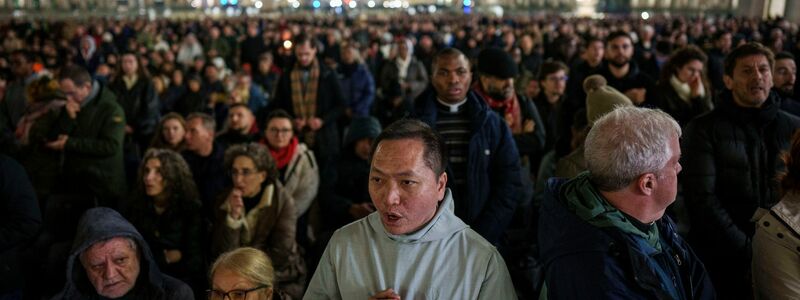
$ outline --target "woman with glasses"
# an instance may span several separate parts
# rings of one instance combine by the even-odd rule
[[[710,85],[705,75],[705,68],[707,57],[702,50],[694,46],[689,46],[673,53],[662,68],[660,78],[653,94],[653,105],[669,114],[683,127],[694,117],[709,111],[713,108]]]
[[[278,109],[272,112],[266,117],[265,138],[260,142],[267,146],[279,172],[278,179],[283,185],[286,192],[291,195],[294,200],[298,218],[306,213],[317,194],[319,183],[319,167],[315,161],[314,154],[304,143],[300,143],[294,133],[292,118],[286,111]]]
[[[202,285],[203,278],[202,259],[200,240],[201,222],[201,206],[196,186],[188,166],[180,154],[166,149],[150,149],[144,155],[137,181],[137,188],[127,204],[126,216],[142,235],[147,242],[161,271],[184,281],[196,289]]]
[[[306,267],[295,239],[297,218],[294,201],[279,181],[275,162],[265,146],[259,144],[251,143],[231,146],[225,153],[224,166],[230,173],[233,185],[215,205],[217,212],[212,247],[213,254],[219,254],[240,247],[254,247],[267,253],[274,261],[276,286],[294,298],[301,298],[305,281]]]
[[[289,299],[274,287],[275,281],[275,275],[271,259],[265,253],[257,249],[249,247],[242,247],[223,254],[215,261],[210,270],[210,288],[207,292],[208,300],[270,300]]]

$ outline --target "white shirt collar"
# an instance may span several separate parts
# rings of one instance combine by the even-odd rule
[[[457,103],[453,104],[447,103],[437,97],[437,101],[442,105],[449,108],[449,112],[454,113],[458,112],[460,107],[467,102],[467,98],[465,98],[461,101]]]

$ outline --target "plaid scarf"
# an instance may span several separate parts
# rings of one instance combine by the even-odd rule
[[[316,116],[317,104],[317,91],[320,68],[316,59],[314,59],[310,68],[310,72],[307,83],[303,86],[302,73],[302,68],[297,62],[290,74],[292,94],[292,100],[294,113],[296,118],[302,118],[307,122]],[[306,144],[310,146],[314,146],[314,132],[304,127],[301,133]]]

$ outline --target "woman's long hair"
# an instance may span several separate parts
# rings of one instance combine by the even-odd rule
[[[188,165],[181,155],[174,151],[167,149],[156,149],[152,148],[147,150],[142,160],[139,170],[137,182],[136,199],[141,199],[146,197],[144,183],[144,171],[147,161],[151,159],[158,159],[161,164],[160,173],[164,182],[164,188],[163,193],[166,193],[169,207],[177,206],[181,207],[192,202],[199,205],[199,194],[191,172]],[[138,201],[137,205],[145,205],[145,201]]]
[[[170,149],[176,151],[182,151],[186,140],[180,141],[182,142],[174,150],[170,144],[165,140],[162,132],[165,122],[169,120],[174,119],[178,121],[185,130],[186,128],[186,123],[184,118],[179,114],[174,112],[170,112],[162,117],[156,128],[154,132],[153,138],[150,145],[150,148],[166,149]]]
[[[670,78],[678,73],[681,68],[692,61],[699,60],[703,65],[703,71],[701,78],[707,96],[711,90],[710,84],[707,75],[707,65],[708,59],[706,54],[701,49],[694,45],[690,45],[672,53],[667,61],[662,68],[660,74],[658,85],[670,86]],[[715,89],[720,87],[712,87]]]

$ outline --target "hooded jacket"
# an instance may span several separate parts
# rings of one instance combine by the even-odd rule
[[[549,181],[540,213],[539,234],[541,259],[544,264],[547,298],[555,299],[715,299],[715,292],[703,266],[686,242],[678,236],[676,226],[668,216],[661,217],[649,230],[644,231],[633,225],[626,215],[611,205],[589,181],[587,171],[570,180],[553,179]]]
[[[140,272],[133,289],[119,299],[194,299],[193,292],[186,284],[174,278],[160,272],[153,257],[149,247],[137,230],[117,212],[109,208],[99,207],[88,210],[82,217],[78,224],[76,235],[67,263],[67,281],[63,290],[54,299],[105,299],[98,295],[88,278],[80,260],[80,255],[95,243],[118,237],[130,238],[136,242],[139,254]]]
[[[456,215],[490,242],[494,244],[498,243],[508,225],[521,198],[521,167],[520,156],[509,128],[505,122],[489,108],[485,101],[471,90],[467,95],[466,108],[471,120],[470,129],[471,135],[468,147],[467,164],[468,174],[457,174],[466,177],[466,191],[456,191]],[[430,89],[417,99],[414,116],[435,129],[438,117],[436,94],[435,90]],[[454,179],[451,168],[448,168],[449,177]]]
[[[517,299],[510,276],[502,258],[494,247],[453,214],[454,203],[449,188],[432,220],[421,229],[408,235],[394,235],[386,231],[377,212],[348,225],[336,231],[327,246],[306,293],[303,299],[365,299],[390,287],[404,299]]]

